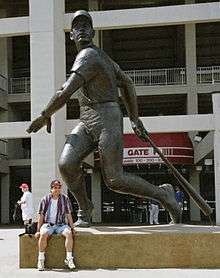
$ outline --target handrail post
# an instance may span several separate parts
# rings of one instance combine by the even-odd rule
[[[213,65],[211,69],[212,77],[212,84],[216,83],[215,82],[214,77],[214,69]]]

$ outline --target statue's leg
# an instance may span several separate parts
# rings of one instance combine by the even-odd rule
[[[93,151],[94,145],[91,137],[86,133],[85,126],[80,123],[72,132],[68,137],[59,161],[59,169],[63,179],[67,185],[69,190],[74,196],[77,202],[79,207],[78,214],[78,220],[75,225],[82,226],[89,226],[93,207],[92,202],[88,199],[86,189],[85,179],[82,170],[81,165],[82,161],[87,155]]]
[[[122,163],[123,156],[122,147],[122,135],[120,127],[118,130],[114,124],[113,128],[109,127],[108,129],[105,129],[101,135],[99,145],[99,152],[101,160],[101,164],[103,176],[106,184],[111,190],[121,193],[126,194],[130,194],[138,197],[155,199],[159,201],[169,212],[174,223],[180,223],[180,209],[175,199],[174,191],[171,185],[167,185],[159,187],[152,184],[141,178],[130,173],[123,172]]]

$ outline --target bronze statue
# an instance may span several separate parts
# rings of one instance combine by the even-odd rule
[[[70,76],[61,89],[57,91],[39,117],[33,121],[27,131],[30,133],[37,131],[46,125],[49,133],[51,128],[51,116],[67,102],[74,92],[81,88],[81,92],[78,98],[80,106],[80,122],[72,131],[68,137],[59,161],[59,168],[63,179],[74,196],[78,203],[79,208],[78,213],[78,219],[75,225],[82,227],[89,227],[93,205],[87,196],[84,178],[80,167],[83,159],[97,147],[100,155],[102,174],[106,184],[111,190],[121,193],[144,198],[156,199],[169,211],[171,218],[174,223],[180,223],[181,211],[175,199],[174,191],[171,185],[166,185],[158,187],[151,184],[140,177],[124,172],[122,167],[123,151],[122,143],[123,127],[123,118],[119,104],[119,100],[118,87],[121,92],[121,97],[126,107],[134,132],[138,135],[142,134],[144,130],[143,124],[138,117],[138,109],[135,90],[132,81],[108,55],[102,50],[96,47],[92,42],[94,35],[92,19],[88,12],[82,10],[74,13],[71,29],[70,38],[75,41],[79,53],[78,54],[72,67]]]

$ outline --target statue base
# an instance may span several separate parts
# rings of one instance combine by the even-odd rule
[[[220,268],[220,226],[200,226],[179,224],[177,225],[172,224],[170,225],[140,226],[93,226],[89,228],[77,228],[76,231],[74,252],[76,264],[78,269],[101,268],[111,269],[118,268]],[[61,235],[52,235],[49,239],[45,263],[47,268],[64,268],[64,260],[65,256],[64,239]],[[31,235],[22,234],[19,241],[20,247],[20,268],[36,268],[38,252],[37,249],[37,240]]]

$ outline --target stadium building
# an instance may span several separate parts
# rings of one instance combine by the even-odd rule
[[[57,162],[65,141],[65,137],[77,124],[79,116],[79,108],[76,94],[71,98],[66,106],[55,114],[52,119],[52,134],[47,134],[44,128],[36,134],[29,134],[25,131],[31,120],[38,116],[54,93],[66,80],[77,52],[74,44],[69,38],[70,25],[73,12],[82,8],[90,11],[96,32],[94,42],[108,53],[132,79],[136,88],[140,116],[155,143],[193,186],[214,209],[216,223],[220,225],[220,23],[220,5],[219,1],[187,0],[87,0],[0,0],[0,223],[11,223],[14,203],[20,198],[19,183],[28,182],[32,188],[35,210],[41,197],[49,191],[50,181],[56,177],[60,178]],[[86,159],[83,165],[86,178],[88,193],[95,204],[95,212],[93,216],[93,223],[147,223],[147,201],[114,193],[107,189],[100,173],[99,157],[96,152]],[[138,140],[133,134],[125,108],[121,102],[121,108],[124,115],[124,170],[137,174],[157,185],[168,182],[177,186],[176,180],[151,147]],[[207,220],[185,193],[184,212],[184,221],[206,222]],[[161,207],[160,222],[166,223],[170,219]],[[76,203],[72,197],[74,208]]]

